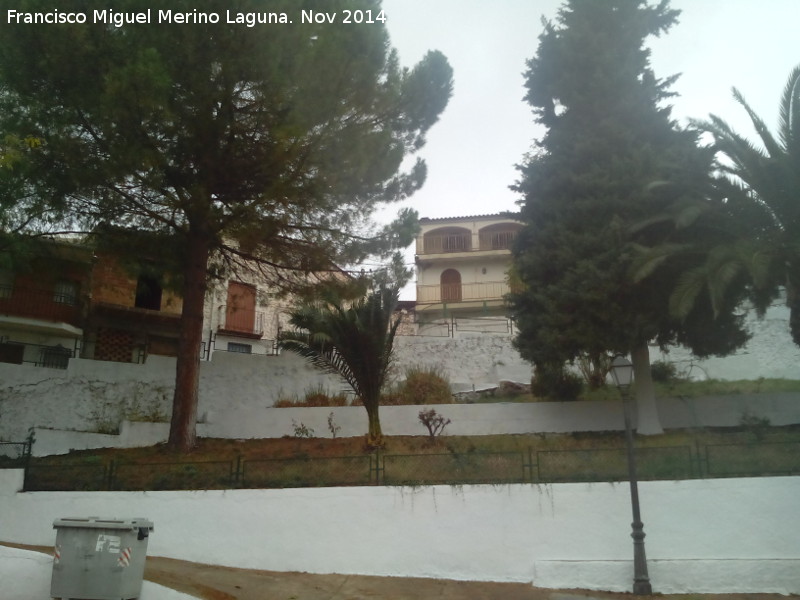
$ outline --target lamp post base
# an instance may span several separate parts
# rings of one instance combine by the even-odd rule
[[[653,590],[649,581],[635,581],[633,587],[633,595],[651,595]]]
[[[643,523],[635,520],[632,524],[632,530],[631,537],[633,538],[634,552],[634,573],[633,594],[638,595],[648,595],[652,594],[652,588],[650,583],[646,560],[645,547],[644,542],[645,534],[643,530]]]

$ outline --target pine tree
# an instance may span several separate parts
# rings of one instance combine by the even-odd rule
[[[400,164],[424,145],[426,131],[434,124],[450,98],[452,71],[443,54],[431,51],[414,69],[400,69],[383,22],[360,25],[301,23],[299,4],[290,0],[230,0],[224,9],[236,13],[284,12],[293,23],[263,25],[226,24],[224,13],[218,23],[161,23],[116,25],[90,22],[97,6],[83,0],[59,4],[59,12],[82,11],[91,16],[84,25],[8,25],[0,41],[0,132],[42,139],[42,149],[27,166],[31,186],[52,202],[66,201],[77,225],[86,230],[111,231],[118,226],[172,236],[184,287],[170,446],[188,451],[194,444],[204,298],[212,265],[250,260],[277,270],[307,271],[330,269],[333,263],[348,264],[407,245],[414,235],[415,212],[404,212],[392,226],[377,230],[369,218],[380,204],[403,199],[420,187],[426,172],[422,160],[403,173]],[[213,0],[173,0],[157,8],[191,14],[216,13],[221,5]],[[327,0],[313,3],[317,10],[359,9],[380,16],[380,1]],[[118,14],[158,10],[142,0],[121,0],[113,5]],[[31,0],[24,4],[29,12],[52,12],[51,2]],[[0,11],[20,8],[14,2],[0,0]],[[97,230],[100,222],[114,227]]]

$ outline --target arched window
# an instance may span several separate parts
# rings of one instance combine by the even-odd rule
[[[442,272],[440,279],[441,291],[441,298],[442,302],[460,302],[462,298],[462,294],[461,277],[460,272],[454,269],[448,269]]]

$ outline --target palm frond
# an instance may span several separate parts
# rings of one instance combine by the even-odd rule
[[[800,64],[794,68],[790,74],[783,92],[779,110],[779,135],[784,148],[789,155],[800,155]]]
[[[733,95],[736,101],[745,109],[769,156],[774,157],[782,155],[784,150],[781,146],[775,139],[762,119],[749,105],[741,93],[735,88],[733,88]]]
[[[632,279],[636,284],[651,276],[663,265],[671,259],[691,249],[693,245],[687,244],[676,244],[666,243],[650,248],[638,245],[632,247],[638,252],[631,264],[629,272]]]
[[[684,320],[691,312],[699,296],[707,284],[707,271],[702,267],[696,267],[683,273],[679,279],[669,299],[669,310],[670,314],[679,319]]]

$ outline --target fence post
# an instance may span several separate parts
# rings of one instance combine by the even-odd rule
[[[536,478],[534,477],[533,462],[533,452],[532,447],[528,446],[527,451],[527,465],[525,462],[525,456],[523,453],[523,480],[525,480],[525,472],[526,468],[527,468],[531,484],[532,483],[536,483]]]
[[[32,454],[32,447],[35,441],[35,432],[33,427],[31,427],[23,449],[23,462],[25,469],[29,465]]]
[[[707,454],[705,458],[706,467],[704,470],[704,461],[699,440],[695,438],[695,452],[696,456],[697,472],[696,476],[701,479],[706,477],[708,469],[707,464]]]
[[[375,464],[375,485],[382,485],[382,473],[384,470],[384,466],[381,465],[381,460],[383,459],[383,455],[380,450],[376,450],[374,454],[370,455],[370,468],[372,471],[372,461],[374,456]]]
[[[244,480],[244,475],[243,471],[244,465],[243,457],[239,453],[234,464],[232,461],[231,487],[242,487]]]
[[[106,483],[108,491],[113,491],[115,486],[115,461],[112,459],[109,463],[107,470],[107,481]]]

